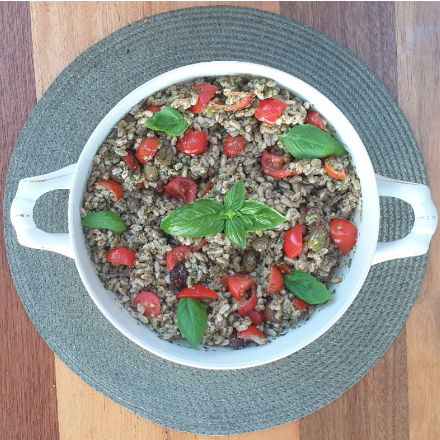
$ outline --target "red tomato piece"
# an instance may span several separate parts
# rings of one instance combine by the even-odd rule
[[[218,294],[212,290],[202,285],[198,284],[194,284],[192,288],[187,287],[181,290],[176,296],[177,300],[178,299],[185,297],[196,299],[218,298]]]
[[[166,258],[166,263],[168,270],[172,270],[178,263],[186,258],[188,254],[192,251],[190,247],[188,246],[182,245],[173,248],[169,251],[168,252]]]
[[[120,184],[112,180],[108,180],[102,179],[94,184],[100,186],[104,187],[112,192],[113,196],[113,199],[116,203],[123,195],[123,190]]]
[[[255,112],[255,117],[259,120],[271,126],[274,126],[276,121],[286,108],[287,104],[280,100],[275,98],[268,98],[259,102],[259,103]]]
[[[287,176],[292,175],[292,171],[288,170],[282,168],[284,164],[284,156],[282,156],[267,152],[268,151],[264,150],[261,155],[261,162],[263,171],[267,174],[273,177],[281,178]]]
[[[256,288],[254,284],[251,288],[251,295],[249,299],[240,298],[238,306],[238,312],[240,316],[244,316],[249,314],[254,309],[257,304],[257,301]]]
[[[254,285],[254,279],[250,275],[244,274],[236,274],[228,276],[228,284],[229,290],[231,294],[236,300],[240,300],[241,296],[250,288]]]
[[[283,286],[283,278],[280,271],[275,267],[271,267],[271,271],[270,276],[269,285],[267,289],[267,293],[273,294],[274,293],[279,293],[279,292]]]
[[[139,146],[136,151],[136,158],[142,163],[147,163],[155,154],[160,144],[160,140],[154,136],[152,137],[147,137],[142,140]]]
[[[185,134],[177,143],[177,149],[182,152],[189,155],[195,155],[201,153],[205,150],[207,143],[207,136],[206,132],[202,131],[192,131]]]
[[[159,111],[160,111],[160,106],[156,105],[150,105],[145,109],[148,111],[154,112],[153,113],[153,114]]]
[[[154,191],[158,192],[162,192],[164,189],[166,185],[165,183],[162,183],[160,184],[154,188]]]
[[[209,102],[209,106],[219,110],[228,111],[233,111],[241,109],[246,107],[251,104],[254,93],[238,92],[231,92],[231,95],[240,98],[235,104],[229,105],[223,104],[219,104],[213,101]]]
[[[207,182],[201,194],[201,198],[202,197],[208,193],[211,189],[213,185],[212,182]]]
[[[134,266],[135,256],[135,250],[131,251],[129,249],[122,247],[118,248],[114,248],[109,250],[106,255],[106,259],[114,266],[124,265],[129,266]]]
[[[193,247],[193,251],[195,252],[201,250],[207,243],[205,239],[203,238],[201,242],[197,245]]]
[[[357,238],[357,230],[354,224],[347,220],[338,218],[330,221],[330,234],[333,241],[343,254],[343,255],[347,255],[348,251],[353,247],[356,242]]]
[[[204,83],[196,85],[192,89],[196,91],[201,90],[198,94],[198,100],[196,104],[191,106],[190,109],[193,113],[200,113],[205,105],[212,99],[218,89],[216,86],[208,83]]]
[[[326,125],[321,117],[318,113],[314,111],[311,111],[307,113],[305,120],[305,124],[310,124],[315,126],[320,129],[325,129]]]
[[[241,135],[238,135],[234,137],[228,134],[225,139],[223,145],[223,151],[226,156],[229,157],[237,156],[241,151],[244,147],[246,143],[246,139]]]
[[[229,288],[228,283],[228,276],[225,272],[220,279],[220,283],[226,288],[224,289],[228,289]]]
[[[308,305],[308,304],[299,298],[295,298],[292,302],[292,305],[296,308],[302,312],[306,310]]]
[[[139,164],[131,151],[127,151],[127,155],[123,157],[124,162],[125,162],[130,170],[134,172],[139,170]]]
[[[294,258],[298,256],[302,252],[303,246],[303,235],[304,225],[296,225],[288,230],[285,235],[283,245],[283,249],[288,258]]]
[[[248,316],[249,316],[253,325],[256,326],[260,324],[264,321],[264,316],[262,312],[258,312],[254,310],[250,312]]]
[[[148,291],[143,291],[138,293],[133,300],[133,303],[135,307],[139,304],[143,305],[144,309],[143,315],[150,317],[156,317],[160,314],[161,306],[160,301],[156,294]]]
[[[346,178],[346,174],[343,165],[336,160],[334,156],[330,156],[325,159],[324,165],[326,171],[329,176],[335,179],[341,180]]]
[[[196,197],[197,188],[196,184],[193,179],[184,177],[177,177],[173,179],[165,186],[164,193],[165,196],[169,196],[174,198],[185,203],[191,203],[195,201]]]
[[[242,339],[251,339],[252,336],[256,336],[260,338],[264,337],[262,332],[256,327],[254,325],[250,325],[247,329],[239,332],[238,331],[237,338]]]
[[[278,265],[277,268],[280,272],[287,274],[291,273],[291,271],[287,265],[281,264],[282,265]]]
[[[277,311],[270,308],[270,302],[267,302],[265,308],[264,313],[264,317],[265,321],[270,322],[277,323],[281,323],[281,320],[274,317]]]

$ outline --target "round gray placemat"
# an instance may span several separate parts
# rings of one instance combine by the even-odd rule
[[[123,97],[141,84],[163,72],[187,64],[211,60],[239,60],[265,64],[290,73],[306,81],[326,95],[345,113],[359,133],[370,155],[376,172],[387,176],[426,184],[427,180],[421,156],[405,118],[379,80],[351,53],[329,38],[306,26],[274,14],[247,8],[215,6],[185,9],[152,16],[125,27],[99,42],[82,54],[59,75],[35,107],[20,135],[11,160],[5,192],[5,234],[9,262],[18,293],[35,326],[52,349],[77,375],[94,388],[116,402],[148,420],[177,430],[207,434],[229,434],[265,429],[300,418],[326,405],[353,385],[378,361],[400,330],[416,297],[426,264],[426,256],[387,262],[373,267],[359,295],[344,316],[323,336],[297,353],[279,361],[252,369],[235,371],[208,371],[186,367],[158,358],[129,341],[106,320],[90,299],[80,280],[73,261],[57,254],[24,248],[18,244],[8,217],[11,202],[20,179],[53,171],[75,162],[88,138],[104,115]],[[381,203],[381,240],[392,240],[404,236],[412,226],[412,210],[403,202],[385,198]],[[51,232],[66,230],[67,191],[56,191],[41,198],[35,210],[37,224]]]

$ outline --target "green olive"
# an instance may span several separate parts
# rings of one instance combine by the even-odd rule
[[[256,269],[257,260],[257,256],[256,252],[252,249],[249,249],[244,252],[242,259],[242,266],[244,270],[250,273],[251,272]]]
[[[155,155],[154,162],[156,166],[161,167],[165,167],[171,164],[171,163],[173,159],[174,155],[173,151],[171,147],[166,145],[162,145],[156,153]]]
[[[268,238],[264,236],[256,239],[251,243],[251,245],[257,252],[261,252],[267,250],[270,245],[270,242]]]
[[[150,164],[146,164],[143,169],[143,174],[144,172],[145,178],[149,181],[155,181],[159,178],[158,173],[157,167],[154,165]]]
[[[326,229],[322,227],[317,227],[311,234],[308,241],[308,248],[315,252],[316,252],[323,248],[326,243],[328,236]]]

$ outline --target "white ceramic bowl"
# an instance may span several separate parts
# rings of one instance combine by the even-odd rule
[[[430,239],[437,225],[437,212],[431,200],[429,190],[425,185],[396,181],[375,175],[371,162],[362,141],[344,114],[328,99],[308,84],[286,73],[266,66],[234,61],[221,61],[195,64],[176,69],[159,76],[137,88],[117,104],[100,123],[90,137],[77,163],[47,175],[24,179],[20,183],[11,208],[11,221],[16,229],[18,241],[25,246],[57,252],[74,259],[83,282],[94,302],[113,325],[132,341],[155,354],[171,361],[190,366],[208,369],[237,369],[261,365],[287,356],[306,346],[325,332],[343,315],[358,294],[372,264],[391,259],[419,255],[427,252]],[[304,325],[288,331],[286,335],[277,338],[269,344],[234,351],[228,347],[219,347],[191,349],[180,343],[170,343],[159,339],[157,334],[141,325],[114,299],[115,294],[104,289],[92,266],[83,233],[79,211],[87,178],[92,168],[92,158],[114,125],[136,104],[148,96],[171,85],[202,76],[218,76],[228,74],[246,74],[273,79],[278,85],[311,102],[336,130],[338,139],[350,153],[362,186],[362,198],[359,204],[363,214],[356,213],[355,220],[358,230],[358,240],[355,249],[346,257],[351,259],[351,266],[343,265],[339,271],[344,281],[330,288],[336,292],[330,301]],[[412,231],[406,238],[390,243],[377,243],[379,224],[379,194],[401,198],[412,205],[415,215],[415,223]],[[68,221],[70,234],[49,234],[37,229],[32,217],[32,211],[36,200],[45,192],[62,188],[70,189]]]

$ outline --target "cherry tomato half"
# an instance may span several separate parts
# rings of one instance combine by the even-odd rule
[[[196,85],[192,89],[196,91],[201,90],[198,94],[198,99],[197,103],[191,106],[190,109],[193,113],[200,113],[205,105],[212,99],[218,89],[216,86],[208,83],[204,83]]]
[[[288,230],[284,238],[283,249],[288,258],[294,258],[298,256],[302,252],[303,246],[303,238],[302,236],[304,228],[304,225],[296,225]]]
[[[330,156],[325,159],[324,165],[326,171],[329,176],[335,179],[341,180],[346,178],[346,174],[344,168],[342,164],[336,160],[334,156]]]
[[[124,162],[125,162],[130,170],[134,172],[139,170],[139,164],[131,151],[127,151],[127,155],[123,157]]]
[[[261,161],[262,167],[264,172],[270,176],[280,178],[292,175],[292,171],[288,170],[282,168],[284,164],[284,156],[280,156],[272,153],[270,153],[264,150],[261,155]]]
[[[330,221],[330,234],[333,241],[343,254],[343,255],[347,255],[348,251],[353,247],[356,242],[357,236],[357,230],[354,224],[347,220],[338,218]]]
[[[106,259],[114,266],[124,265],[129,266],[134,266],[135,256],[135,250],[131,251],[129,249],[122,247],[118,248],[114,248],[109,250],[106,255]]]
[[[240,99],[235,104],[229,105],[223,104],[219,104],[213,101],[210,101],[209,106],[219,110],[228,111],[233,111],[241,109],[246,107],[251,104],[254,93],[238,92],[231,92],[231,96],[234,96]]]
[[[123,195],[123,190],[120,184],[112,180],[107,180],[103,179],[96,182],[95,185],[101,186],[111,191],[113,196],[113,199],[116,203]]]
[[[143,305],[144,309],[143,315],[150,317],[156,317],[160,314],[161,306],[160,301],[156,294],[148,291],[143,291],[138,293],[133,300],[133,303],[135,307],[139,304]]]
[[[249,325],[247,329],[239,332],[238,331],[237,338],[242,339],[251,339],[252,336],[256,336],[260,338],[264,337],[262,332],[256,327],[253,325]]]
[[[207,143],[207,136],[206,132],[202,131],[192,131],[185,134],[177,143],[177,149],[182,152],[189,155],[195,155],[201,153],[205,150]]]
[[[267,289],[267,293],[271,294],[278,293],[280,293],[279,292],[283,286],[283,278],[280,271],[275,267],[271,267],[271,271],[270,275],[269,284]]]
[[[264,321],[264,316],[262,312],[258,312],[254,310],[250,312],[248,316],[249,316],[253,325],[256,326],[260,324]]]
[[[142,140],[139,146],[136,151],[136,158],[142,163],[147,163],[155,154],[160,144],[160,140],[154,136],[152,137],[147,137]]]
[[[146,109],[147,111],[151,111],[153,114],[159,111],[160,111],[160,106],[156,105],[149,105]]]
[[[194,284],[192,288],[187,287],[181,290],[176,296],[177,300],[178,299],[185,297],[196,299],[218,298],[218,294],[212,290],[202,285],[198,284]]]
[[[287,265],[281,264],[282,265],[278,265],[277,268],[280,272],[287,274],[291,273],[291,271]]]
[[[244,274],[236,274],[228,276],[228,284],[229,290],[231,294],[236,300],[240,300],[241,296],[250,288],[254,285],[254,279],[250,275]]]
[[[260,101],[255,112],[255,117],[259,120],[271,126],[274,126],[277,119],[283,112],[287,105],[282,101],[278,99],[274,98],[268,98]]]
[[[168,252],[166,258],[166,263],[168,270],[172,270],[178,263],[186,258],[188,254],[192,251],[190,247],[188,246],[182,245],[173,248],[169,251]]]
[[[315,126],[320,129],[325,129],[326,125],[321,117],[318,113],[314,111],[311,111],[307,113],[305,120],[305,124],[310,124]]]
[[[306,310],[308,306],[308,304],[299,298],[296,298],[292,301],[292,305],[296,308],[302,312]]]
[[[238,306],[238,312],[240,316],[244,316],[249,314],[254,309],[257,304],[257,301],[256,288],[254,284],[251,288],[251,296],[247,300],[243,298],[240,298]]]
[[[228,134],[225,139],[223,145],[223,151],[226,156],[229,157],[237,156],[241,151],[244,147],[246,143],[246,139],[241,135],[238,135],[234,137]]]
[[[197,188],[196,184],[193,179],[184,177],[177,177],[173,179],[165,186],[164,193],[165,196],[169,196],[174,198],[185,203],[191,203],[195,201],[196,197]]]

